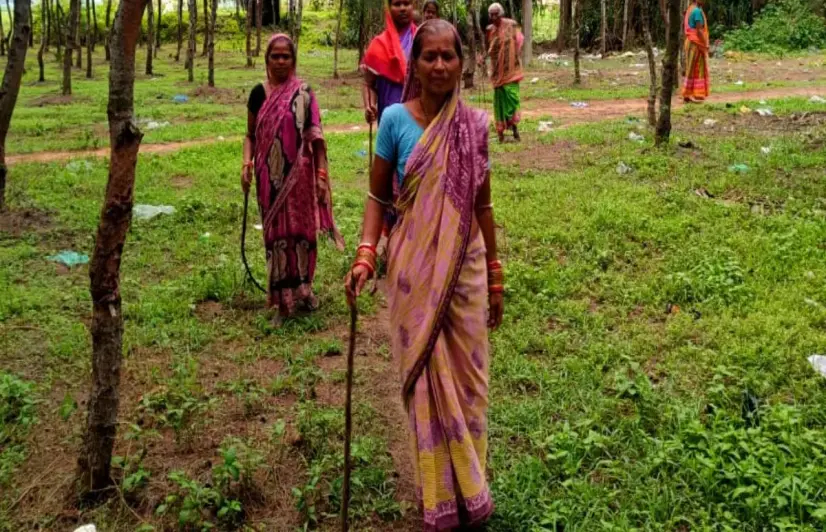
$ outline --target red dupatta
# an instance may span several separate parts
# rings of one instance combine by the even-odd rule
[[[407,70],[407,60],[401,46],[399,34],[388,9],[385,9],[385,30],[371,41],[363,61],[363,65],[378,75],[398,84],[403,84]],[[415,24],[411,23],[411,29],[415,34],[416,28]]]

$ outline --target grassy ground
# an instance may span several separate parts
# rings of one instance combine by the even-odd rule
[[[673,148],[655,151],[649,130],[633,117],[537,135],[535,121],[524,122],[525,142],[492,147],[496,210],[508,279],[505,324],[492,338],[491,482],[497,507],[492,530],[822,530],[826,524],[826,383],[805,361],[826,347],[826,280],[823,167],[826,163],[826,108],[802,98],[744,104],[770,107],[777,116],[761,117],[722,105],[688,108],[677,117]],[[0,530],[65,530],[78,523],[95,522],[100,530],[149,530],[253,527],[258,530],[335,529],[340,485],[344,356],[348,316],[340,285],[351,256],[322,245],[316,286],[323,308],[273,331],[263,310],[263,297],[244,283],[237,247],[243,206],[238,184],[239,142],[222,142],[139,158],[135,203],[173,205],[175,214],[133,222],[121,269],[126,331],[121,415],[115,472],[119,493],[103,507],[78,509],[67,503],[83,424],[90,362],[88,267],[64,268],[47,259],[64,248],[90,253],[107,171],[106,161],[91,159],[65,164],[18,163],[10,172],[9,211],[0,220],[0,501]],[[418,530],[398,385],[386,334],[382,292],[362,301],[356,382],[354,513],[359,530]],[[237,135],[243,128],[243,95],[260,75],[226,52],[217,79],[238,101],[192,97],[189,104],[172,104],[171,95],[193,92],[170,62],[158,60],[159,81],[139,80],[136,92],[137,116],[173,124],[147,133],[146,142]],[[94,82],[76,81],[78,100],[70,105],[34,107],[32,101],[55,93],[56,85],[23,88],[8,152],[79,148],[78,130],[104,135],[105,83],[101,67]],[[351,247],[357,239],[366,183],[365,132],[328,134],[337,221]],[[354,87],[329,88],[329,51],[306,52],[300,63],[315,83],[331,121],[356,122]],[[248,247],[254,272],[262,278],[263,261],[255,219],[249,224]],[[600,84],[569,92],[578,99],[598,99]],[[645,142],[629,141],[631,131],[645,136]]]

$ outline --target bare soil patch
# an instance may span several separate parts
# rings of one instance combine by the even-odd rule
[[[46,212],[32,208],[17,209],[8,207],[0,212],[0,235],[5,233],[13,237],[19,237],[26,233],[34,232],[39,233],[49,231],[52,227],[52,221],[50,216]]]
[[[232,89],[202,86],[194,89],[189,95],[193,98],[204,100],[214,103],[225,104],[233,104],[244,103],[246,94],[242,89]]]
[[[170,180],[170,185],[174,188],[179,190],[191,188],[194,184],[194,180],[192,176],[183,174],[177,174],[172,176]]]
[[[28,106],[35,107],[57,106],[64,105],[68,105],[76,103],[83,103],[91,101],[91,98],[84,96],[62,95],[43,95],[29,100]]]
[[[523,171],[529,170],[560,171],[568,169],[573,164],[573,155],[577,147],[576,142],[565,140],[547,144],[533,142],[526,143],[529,147],[521,150],[505,152],[498,157],[500,164],[517,165]]]

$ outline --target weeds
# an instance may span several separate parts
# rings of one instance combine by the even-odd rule
[[[0,374],[0,486],[7,483],[13,470],[25,457],[24,439],[30,429],[36,422],[35,411],[36,403],[33,384],[20,379],[14,375],[4,372]]]

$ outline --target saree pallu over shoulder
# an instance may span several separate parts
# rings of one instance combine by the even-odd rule
[[[682,97],[698,100],[702,100],[708,97],[710,93],[710,77],[708,57],[709,53],[708,44],[709,35],[706,14],[693,2],[686,12],[684,18],[686,69],[686,76],[682,91]],[[699,9],[703,19],[703,29],[691,28],[690,23],[691,16],[695,9]]]
[[[389,10],[385,9],[385,30],[371,41],[365,54],[363,62],[363,66],[369,69],[374,73],[400,85],[404,83],[407,69],[407,58],[401,45],[400,36],[392,20]],[[408,31],[415,35],[416,28],[415,24],[411,24]]]
[[[489,36],[489,54],[491,58],[491,80],[494,88],[500,87],[506,84],[521,81],[524,76],[519,55],[524,37],[517,23],[511,19],[502,19],[500,25],[491,30]]]

